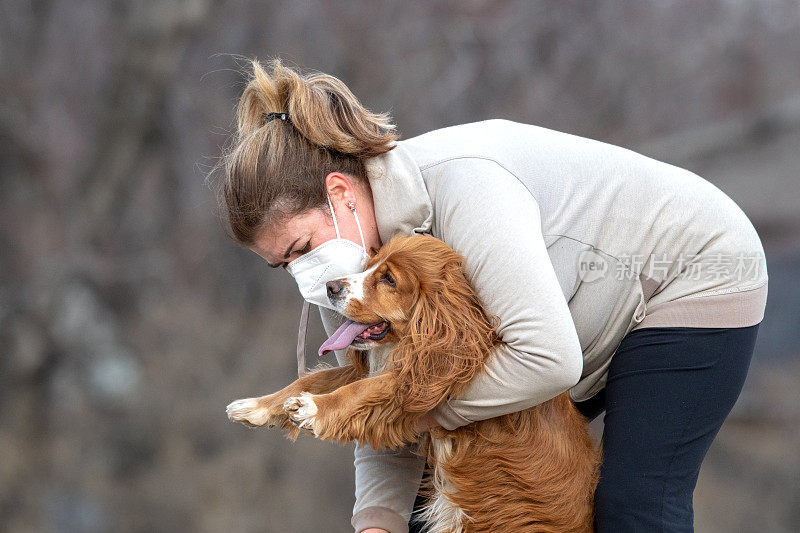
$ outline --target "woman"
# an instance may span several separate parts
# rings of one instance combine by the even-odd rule
[[[766,264],[760,239],[742,210],[718,188],[694,174],[613,145],[507,120],[492,120],[444,128],[400,142],[387,115],[367,111],[340,80],[323,74],[302,75],[273,59],[268,71],[253,60],[253,75],[238,105],[238,134],[224,159],[221,199],[233,238],[275,267],[285,267],[295,278],[305,301],[318,304],[327,333],[333,333],[341,318],[328,308],[324,281],[363,269],[368,249],[378,248],[394,234],[428,233],[441,239],[465,257],[464,269],[488,311],[501,319],[498,332],[505,343],[492,353],[486,369],[459,398],[450,398],[429,414],[421,431],[436,424],[448,429],[537,405],[567,390],[588,419],[605,410],[601,478],[596,494],[597,531],[692,531],[692,495],[703,457],[738,396],[745,378],[768,292]],[[406,532],[425,461],[406,448],[385,452],[355,447],[356,501],[352,523],[356,531]]]

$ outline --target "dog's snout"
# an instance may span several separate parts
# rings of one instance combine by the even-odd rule
[[[337,297],[341,292],[344,286],[342,282],[338,280],[333,280],[326,283],[327,290],[327,294],[330,299]]]

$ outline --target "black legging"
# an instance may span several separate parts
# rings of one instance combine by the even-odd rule
[[[595,531],[621,533],[646,531],[693,532],[693,493],[703,458],[739,395],[746,377],[760,324],[742,328],[641,328],[626,335],[611,360],[606,387],[592,398],[576,404],[579,410],[591,420],[605,410],[601,474],[595,497]],[[409,532],[421,531],[412,521]],[[419,497],[415,506],[422,504]]]

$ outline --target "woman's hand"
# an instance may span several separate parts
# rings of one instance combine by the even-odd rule
[[[436,427],[440,427],[439,423],[434,419],[432,415],[428,412],[423,415],[417,422],[416,430],[418,433],[422,433]]]

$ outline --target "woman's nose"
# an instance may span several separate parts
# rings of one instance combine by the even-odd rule
[[[328,297],[331,299],[335,298],[343,289],[343,284],[338,280],[331,280],[326,283]]]

